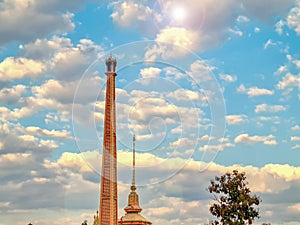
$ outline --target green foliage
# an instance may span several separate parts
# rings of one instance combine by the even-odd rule
[[[212,224],[215,225],[219,224],[226,225],[241,225],[252,224],[253,219],[259,217],[259,213],[258,209],[253,206],[260,204],[260,200],[257,196],[252,194],[249,188],[247,187],[248,183],[246,179],[245,173],[239,173],[236,169],[231,173],[227,173],[219,177],[215,177],[215,179],[210,182],[210,186],[208,188],[209,192],[213,194],[215,202],[214,204],[210,206],[210,211],[212,215],[220,219],[220,221],[213,221]]]

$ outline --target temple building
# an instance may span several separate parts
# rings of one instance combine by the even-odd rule
[[[132,180],[131,191],[128,197],[128,204],[124,209],[126,213],[124,216],[122,216],[118,222],[118,225],[151,225],[152,223],[143,217],[140,213],[142,209],[139,204],[139,197],[137,193],[136,194],[135,175],[135,136],[133,136],[133,157]]]

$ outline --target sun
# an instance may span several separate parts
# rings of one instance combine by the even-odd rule
[[[177,6],[173,8],[172,13],[172,18],[177,22],[183,22],[185,20],[187,16],[187,12],[185,8],[181,6]]]

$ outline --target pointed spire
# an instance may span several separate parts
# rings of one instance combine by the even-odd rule
[[[122,216],[118,222],[118,225],[133,225],[131,224],[140,225],[151,225],[152,223],[142,216],[140,213],[142,209],[139,204],[139,197],[136,192],[135,175],[136,177],[135,171],[136,173],[135,166],[135,144],[136,138],[134,134],[133,136],[133,145],[132,150],[133,154],[132,167],[132,180],[131,191],[128,197],[128,204],[124,209],[126,213],[124,216]]]
[[[132,168],[132,183],[131,190],[134,191],[136,190],[135,183],[135,178],[136,174],[135,167],[135,143],[136,139],[135,138],[135,133],[133,136],[133,153]]]
[[[94,214],[94,220],[93,225],[99,225],[100,223],[99,218],[99,214],[98,209],[95,216]]]
[[[128,197],[128,205],[125,209],[126,212],[129,213],[138,213],[142,211],[142,210],[139,205],[139,197],[137,193],[136,192],[135,175],[135,143],[136,139],[134,134],[133,137],[133,157],[132,168],[132,180],[131,191]]]

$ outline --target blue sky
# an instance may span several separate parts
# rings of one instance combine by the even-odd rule
[[[206,224],[210,218],[209,209],[212,199],[206,189],[213,177],[235,169],[246,172],[251,190],[261,197],[260,211],[261,217],[255,224],[265,223],[294,225],[300,223],[300,116],[300,48],[299,44],[300,26],[300,2],[296,0],[239,1],[235,0],[188,0],[184,2],[177,0],[73,1],[1,0],[0,8],[0,224],[25,224],[30,222],[42,225],[79,224],[86,218],[91,225],[99,203],[99,187],[102,145],[105,84],[105,60],[111,53],[118,60],[116,83],[119,196],[119,216],[123,215],[131,179],[131,143],[133,132],[137,138],[137,181],[143,215],[155,224]]]

